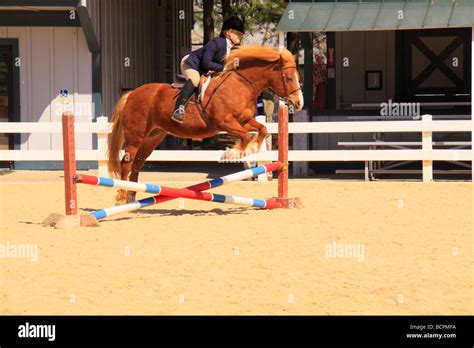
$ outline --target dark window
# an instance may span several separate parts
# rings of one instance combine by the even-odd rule
[[[380,70],[376,71],[366,71],[365,78],[365,89],[368,90],[381,90],[383,86],[382,77],[382,72],[383,71]]]

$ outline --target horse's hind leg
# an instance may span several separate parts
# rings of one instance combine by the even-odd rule
[[[143,166],[146,160],[157,146],[164,140],[168,133],[160,129],[154,129],[143,142],[139,148],[135,156],[129,177],[129,181],[137,182],[138,180],[139,173]],[[127,191],[126,199],[127,203],[135,201],[136,191]]]
[[[125,149],[125,153],[121,161],[121,180],[129,181],[129,174],[131,170],[135,157],[139,147],[141,146],[142,140],[136,140],[132,143],[126,143]],[[126,203],[127,190],[119,189],[116,198],[116,205],[120,205]]]
[[[146,124],[141,127],[124,127],[125,145],[125,153],[121,161],[121,166],[120,179],[125,181],[129,181],[129,175],[131,171],[137,153],[139,149],[145,140],[147,133]],[[119,189],[116,198],[116,205],[126,204],[127,190]]]

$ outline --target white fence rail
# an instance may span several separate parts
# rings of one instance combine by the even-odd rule
[[[433,121],[431,115],[423,115],[422,120],[412,121],[370,121],[348,122],[295,122],[289,124],[289,134],[327,133],[365,133],[388,132],[417,132],[422,134],[422,149],[412,150],[315,150],[289,150],[289,161],[388,161],[423,161],[423,181],[431,181],[433,177],[432,161],[474,161],[473,149],[447,149],[433,149],[432,132],[468,132],[473,134],[473,122],[469,120],[445,120]],[[259,153],[239,159],[227,159],[225,150],[201,151],[181,150],[155,150],[147,161],[197,161],[222,162],[275,161],[278,157],[278,151],[268,151],[264,150]],[[108,176],[106,163],[107,143],[107,136],[111,130],[111,126],[106,117],[100,117],[97,123],[85,123],[79,122],[75,124],[75,133],[98,134],[98,150],[76,150],[76,160],[99,161],[99,175]],[[0,161],[63,161],[63,155],[62,150],[0,150]],[[61,123],[28,123],[22,122],[16,123],[0,123],[0,133],[61,133],[62,129]],[[266,123],[269,133],[278,134],[278,123]]]

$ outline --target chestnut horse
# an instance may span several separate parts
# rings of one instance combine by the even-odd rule
[[[243,46],[230,52],[227,58],[224,71],[216,76],[214,75],[200,104],[187,103],[185,121],[181,124],[174,121],[171,118],[179,91],[168,84],[154,83],[144,85],[122,96],[116,105],[112,114],[113,129],[108,141],[108,167],[111,174],[120,175],[121,179],[137,182],[139,173],[146,160],[152,152],[168,134],[183,138],[199,139],[211,137],[222,131],[232,134],[240,139],[239,150],[246,150],[251,140],[250,131],[257,131],[256,146],[258,151],[267,133],[266,127],[254,119],[258,94],[270,87],[277,96],[292,104],[297,112],[303,107],[303,97],[299,82],[299,77],[293,55],[286,49],[281,50],[259,46]],[[135,192],[119,191],[116,204],[135,201]],[[119,152],[125,146],[125,155],[120,162]]]

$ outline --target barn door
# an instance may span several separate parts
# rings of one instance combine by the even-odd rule
[[[11,121],[11,117],[13,109],[12,106],[12,60],[11,47],[6,45],[0,45],[0,122],[7,122]],[[0,134],[0,149],[5,150],[10,148],[9,134]]]
[[[408,101],[443,102],[468,102],[470,98],[470,71],[471,29],[459,29],[419,30],[409,30],[401,32],[402,40],[396,49],[401,49],[402,59],[402,100]]]
[[[15,59],[19,58],[18,45],[18,39],[0,39],[0,122],[20,122],[20,86],[19,65],[14,65]],[[19,149],[20,145],[20,134],[0,134],[0,150],[13,149]],[[0,162],[0,168],[11,167],[12,163],[8,162]]]

